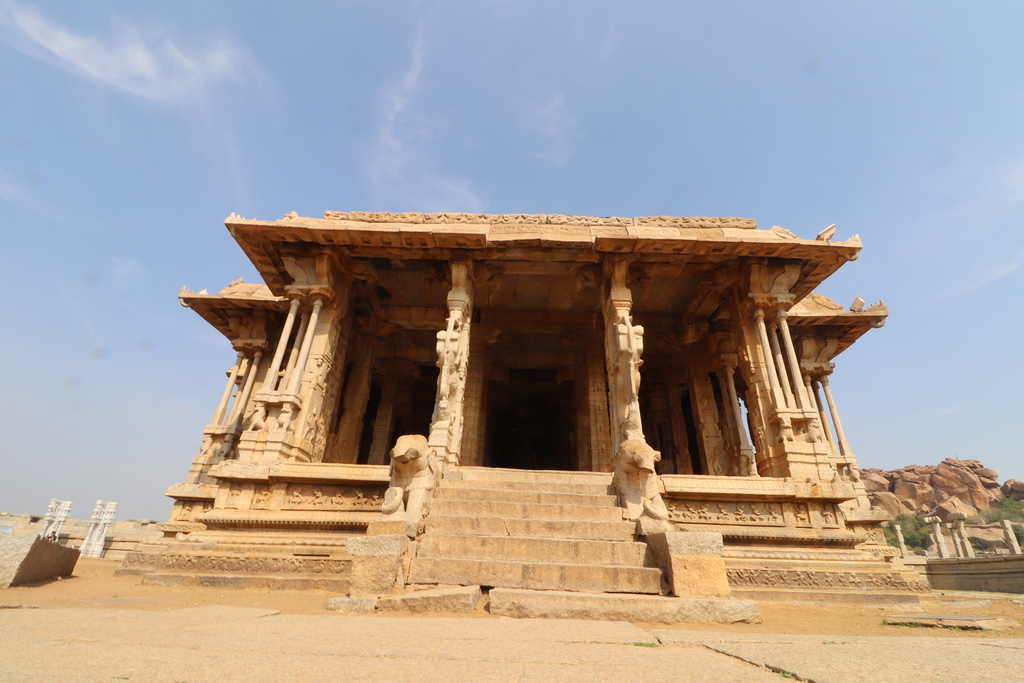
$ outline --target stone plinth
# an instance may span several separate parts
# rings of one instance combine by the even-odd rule
[[[382,596],[390,594],[401,581],[400,573],[402,556],[409,547],[409,540],[405,535],[394,534],[349,538],[347,545],[348,553],[353,556],[350,583],[350,596],[355,597]]]
[[[678,597],[727,597],[731,594],[723,556],[724,548],[721,532],[670,532],[647,535],[647,540],[657,562],[663,570],[671,588],[672,594]]]

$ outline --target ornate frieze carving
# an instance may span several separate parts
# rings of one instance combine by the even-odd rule
[[[757,227],[756,221],[746,218],[724,217],[686,217],[664,216],[630,217],[591,217],[585,216],[510,214],[500,215],[457,213],[424,214],[420,213],[386,213],[326,211],[323,219],[337,221],[355,221],[369,223],[428,224],[485,224],[500,225],[513,224],[606,226],[671,227],[693,229],[753,229]]]
[[[280,509],[289,510],[380,510],[384,499],[384,488],[351,488],[298,484],[288,484],[285,490],[284,501]],[[271,490],[259,486],[253,495],[252,509],[271,509]]]
[[[786,524],[783,512],[783,505],[779,503],[754,503],[715,501],[684,501],[670,500],[667,504],[670,521],[693,523],[782,526]]]
[[[895,573],[867,572],[837,572],[810,570],[787,570],[752,568],[728,568],[727,575],[731,586],[738,587],[803,588],[833,589],[866,591],[873,590],[893,590],[917,592],[926,592],[930,590],[925,582],[909,581],[904,577]]]

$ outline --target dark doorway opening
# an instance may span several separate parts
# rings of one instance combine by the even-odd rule
[[[494,381],[489,386],[487,420],[487,441],[484,460],[485,466],[535,470],[576,470],[574,406],[573,401],[573,384],[569,382],[557,383],[554,378],[555,371],[518,370],[513,373],[511,381]]]

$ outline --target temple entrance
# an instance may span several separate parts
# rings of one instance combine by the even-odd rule
[[[555,382],[555,371],[539,370],[513,370],[509,381],[494,381],[489,384],[487,419],[487,439],[483,462],[484,466],[536,470],[576,470],[575,430],[572,382]]]

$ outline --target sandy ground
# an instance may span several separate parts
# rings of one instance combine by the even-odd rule
[[[326,591],[303,591],[260,589],[231,590],[195,587],[170,587],[142,585],[138,576],[117,577],[113,575],[121,562],[90,559],[80,559],[73,577],[32,586],[0,589],[0,604],[45,608],[81,608],[162,611],[218,605],[279,610],[284,615],[329,615],[325,603],[337,594]],[[968,638],[1024,638],[1024,595],[944,592],[921,599],[925,613],[956,615],[1008,617],[1019,624],[1018,628],[996,632],[883,625],[886,616],[898,614],[900,610],[828,605],[804,605],[777,603],[758,603],[764,620],[761,624],[708,625],[688,624],[673,625],[635,624],[642,628],[760,634],[826,634],[844,636],[888,636]],[[494,619],[484,608],[464,618]],[[365,615],[366,619],[382,618],[382,615]],[[436,615],[404,615],[412,618]],[[389,613],[388,617],[404,616],[399,613]]]

